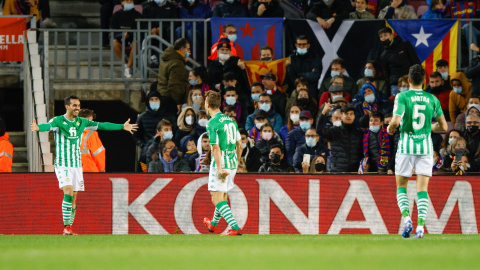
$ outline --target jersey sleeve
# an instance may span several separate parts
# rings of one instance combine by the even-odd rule
[[[434,96],[434,109],[433,114],[434,118],[436,118],[442,115],[443,115],[443,111],[441,107],[441,103],[440,103],[439,99]]]
[[[404,95],[398,94],[397,94],[395,98],[394,105],[393,114],[394,116],[397,115],[401,117],[402,117],[405,111],[405,103],[403,98],[401,97]]]
[[[58,129],[58,119],[57,117],[53,117],[48,123],[44,124],[38,124],[39,130],[39,132],[54,131],[57,129]]]
[[[214,125],[208,124],[207,125],[206,129],[209,137],[210,143],[211,145],[218,144],[217,130],[215,129]]]
[[[91,130],[95,130],[99,129],[99,125],[100,123],[95,121],[91,121],[87,119],[83,118],[82,117],[82,121],[86,122],[85,123],[85,129]]]

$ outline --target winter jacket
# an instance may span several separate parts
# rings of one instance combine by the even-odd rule
[[[288,129],[288,125],[285,125],[281,128],[279,133],[278,133],[282,139],[285,144],[286,142],[286,140],[289,132],[298,128],[299,128],[299,125],[293,125],[292,123],[292,130],[289,131]]]
[[[407,41],[402,40],[399,36],[393,38],[392,44],[386,47],[382,53],[380,58],[380,62],[387,73],[389,77],[388,78],[390,85],[398,85],[398,79],[404,75],[408,74],[410,67],[415,64],[420,64],[420,60],[419,60],[415,51],[412,45]]]
[[[377,89],[387,97],[389,97],[391,96],[391,92],[386,81],[381,79],[376,79],[375,82]],[[356,82],[358,89],[361,89],[365,83],[365,78],[361,78]]]
[[[262,164],[258,172],[294,172],[294,171],[293,167],[285,163],[285,157],[278,165],[272,164],[269,161]]]
[[[455,91],[451,90],[449,97],[449,107],[450,119],[453,125],[455,125],[456,117],[461,113],[465,112],[467,108],[469,99],[471,95],[471,83],[467,81],[466,75],[462,72],[457,72],[452,75],[450,81],[452,85],[453,80],[459,80],[462,86],[462,92],[459,94],[455,93]]]
[[[311,10],[307,13],[306,18],[317,22],[317,17],[319,17],[326,21],[331,18],[335,18],[334,24],[340,24],[344,19],[348,19],[349,13],[344,4],[343,1],[335,0],[329,8],[323,1],[314,4]]]
[[[356,96],[353,98],[352,103],[355,107],[355,121],[357,124],[361,116],[365,114],[362,107],[363,107],[364,97],[364,92],[366,88],[369,88],[373,90],[375,95],[375,101],[377,105],[377,110],[383,114],[384,115],[388,113],[392,113],[393,109],[393,107],[390,101],[383,94],[379,92],[370,84],[365,84]]]
[[[284,17],[284,12],[282,8],[280,7],[279,3],[274,0],[272,0],[266,7],[266,9],[262,14],[261,16],[258,16],[257,11],[258,13],[258,8],[261,4],[265,4],[267,3],[262,3],[258,2],[258,1],[251,6],[250,11],[252,17],[260,17],[264,18],[273,17]]]
[[[465,73],[467,78],[471,80],[472,84],[471,89],[472,87],[471,95],[474,96],[480,96],[480,56],[478,56],[473,59],[472,60],[470,64]]]
[[[216,4],[213,8],[212,17],[250,17],[250,13],[248,9],[247,5],[243,4],[239,1],[237,0],[230,4],[224,0],[221,2]]]
[[[83,172],[105,172],[106,155],[106,151],[98,135],[98,132],[93,130],[84,130],[82,136],[80,148],[82,164],[82,168]]]
[[[162,96],[171,97],[175,101],[176,105],[181,105],[187,101],[187,92],[189,84],[188,81],[188,72],[185,66],[185,60],[183,56],[170,45],[163,53],[161,57],[162,60],[159,66],[158,80],[158,84],[157,88]]]
[[[13,151],[13,146],[9,141],[9,136],[7,132],[5,132],[3,136],[0,136],[0,172],[12,172]]]
[[[180,114],[177,119],[178,130],[176,131],[174,139],[177,146],[178,146],[182,145],[180,143],[183,137],[190,135],[195,126],[195,124],[196,118],[195,113],[193,114],[194,118],[194,123],[190,126],[185,123],[185,119],[186,113],[189,110],[193,112],[194,112],[194,111],[193,107],[188,106],[184,108]],[[193,138],[196,140],[198,137]]]
[[[477,132],[473,134],[465,130],[463,134],[463,138],[465,138],[467,143],[467,148],[470,153],[468,154],[469,162],[473,163],[475,158],[475,156],[479,148],[480,144],[480,131],[477,131]]]
[[[180,8],[180,18],[187,19],[206,19],[211,17],[211,10],[210,6],[196,0],[194,5],[191,7],[187,0],[182,0]],[[196,22],[196,31],[203,33],[204,29],[204,22]],[[193,22],[185,22],[185,32],[193,30]]]
[[[305,55],[301,55],[295,52],[289,56],[291,60],[291,64],[286,67],[288,84],[293,87],[296,79],[300,77],[307,79],[309,87],[309,92],[313,97],[318,98],[317,94],[318,90],[318,83],[322,71],[321,58],[310,49]]]
[[[275,107],[276,111],[282,118],[283,119],[285,117],[286,103],[287,98],[286,97],[285,93],[279,90],[277,90],[272,94],[270,95],[272,102],[272,103]],[[277,130],[276,130],[277,132],[279,131]]]
[[[273,104],[271,109],[268,113],[267,118],[269,122],[274,128],[274,132],[279,132],[281,128],[283,125],[283,120],[281,116],[277,113],[276,114],[275,105],[274,107]],[[260,109],[256,108],[254,112],[247,117],[247,120],[245,125],[245,129],[247,130],[251,130],[255,125],[254,121],[255,117],[255,112]]]
[[[287,162],[290,166],[294,164],[293,158],[295,153],[296,148],[301,145],[305,144],[305,132],[302,128],[298,128],[289,132],[287,135],[285,146],[286,146],[286,156]]]
[[[261,157],[261,161],[265,162],[268,158],[270,151],[270,147],[277,144],[281,145],[283,148],[283,142],[280,136],[275,132],[274,133],[272,137],[269,141],[267,141],[262,138],[258,139],[255,143],[255,148],[256,148],[260,151]]]
[[[472,108],[474,108],[480,111],[480,105],[474,104],[470,104],[465,112],[458,115],[455,122],[454,129],[456,129],[462,132],[466,131],[465,130],[465,125],[466,117],[468,116],[471,109]]]
[[[228,38],[228,37],[223,35],[223,33],[222,33],[219,38],[217,42],[212,45],[210,55],[208,58],[210,60],[214,60],[218,58],[217,48],[218,44],[222,38]],[[236,47],[235,49],[234,43],[230,41],[230,54],[233,56],[237,56]]]
[[[448,122],[450,118],[449,111],[449,104],[450,92],[453,90],[449,87],[449,83],[444,83],[444,84],[437,89],[437,88],[433,90],[429,84],[426,88],[425,91],[432,94],[439,99],[441,106],[447,120]]]
[[[363,12],[362,12],[354,11],[356,12],[351,12],[349,15],[349,19],[375,19],[375,16],[371,13],[367,11]]]
[[[392,6],[388,6],[379,11],[378,19],[418,19],[416,13],[406,6],[400,6],[396,8],[390,7]]]
[[[228,72],[235,74],[237,80],[237,84],[241,84],[242,86],[246,85],[247,76],[245,70],[243,70],[237,65],[240,58],[235,56],[231,56],[223,65],[218,58],[214,60],[209,64],[208,69],[208,74],[210,79],[209,83],[210,89],[216,89],[215,86],[217,84],[221,84],[223,80],[223,75]]]
[[[355,82],[352,78],[347,76],[343,76],[344,82],[344,88],[345,92],[343,93],[347,93],[353,96],[359,91]],[[320,88],[319,93],[320,97],[324,92],[328,92],[328,91],[330,87],[330,82],[332,78],[331,76],[326,76],[323,81]]]
[[[304,154],[309,154],[310,156],[310,164],[312,164],[312,162],[315,156],[320,155],[326,156],[328,154],[328,150],[326,146],[324,145],[319,141],[318,141],[317,145],[313,147],[309,147],[305,144],[301,145],[300,146],[296,148],[295,153],[293,159],[293,165],[295,169],[296,172],[298,172],[302,173],[303,171],[302,165],[303,159]]]
[[[178,157],[174,164],[174,168],[173,171],[176,172],[191,172],[191,170],[189,166],[188,161],[182,158]],[[162,162],[158,159],[151,162],[148,166],[148,172],[159,173],[164,173],[164,166]]]
[[[327,90],[325,93],[324,91],[321,95],[319,103],[319,111],[321,112],[323,109],[323,105],[328,102],[331,103],[334,101],[331,101],[330,93]],[[352,96],[348,93],[344,92],[342,97],[346,99],[348,103],[351,103]]]
[[[176,5],[169,1],[165,1],[164,5],[160,6],[153,1],[149,2],[146,2],[145,6],[142,12],[142,18],[147,19],[175,19],[179,18],[179,9]],[[171,29],[170,23],[164,21],[162,25],[162,29],[160,29],[160,36],[166,38],[172,30]],[[157,21],[151,21],[151,28],[156,28],[160,26],[160,23]],[[148,23],[143,21],[142,26],[143,29],[148,29]]]
[[[342,123],[342,126],[338,127],[333,126],[329,127],[325,127],[325,122],[328,120],[326,115],[321,114],[319,127],[317,128],[317,132],[326,139],[330,141],[331,151],[331,172],[357,172],[360,160],[362,159],[363,153],[362,149],[363,133],[361,130],[356,128],[355,124],[346,124]]]
[[[138,129],[133,135],[134,140],[137,145],[142,148],[145,144],[155,136],[157,124],[163,119],[169,120],[175,128],[176,118],[174,112],[167,110],[166,104],[162,102],[163,99],[158,92],[154,91],[150,91],[146,98],[146,111],[139,116],[136,122],[138,125]],[[160,107],[158,111],[153,111],[150,107],[149,103],[149,99],[154,96],[160,97],[161,102]]]
[[[242,158],[244,161],[248,172],[258,172],[259,169],[261,165],[262,164],[260,160],[261,158],[261,154],[259,149],[258,149],[254,146],[255,142],[252,138],[248,138],[247,146],[243,149],[242,156]]]

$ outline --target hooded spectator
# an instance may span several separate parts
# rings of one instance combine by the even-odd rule
[[[456,119],[459,114],[465,112],[467,108],[468,101],[470,97],[471,93],[471,83],[467,81],[466,75],[462,72],[457,72],[452,75],[450,81],[453,89],[450,93],[449,102],[449,107],[450,119],[453,125],[455,125]]]

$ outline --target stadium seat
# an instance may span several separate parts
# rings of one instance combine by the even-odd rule
[[[142,14],[143,10],[143,7],[140,5],[135,5],[134,8],[135,10],[141,14]],[[122,6],[120,5],[115,5],[112,13],[113,14],[122,9]]]
[[[415,8],[411,5],[407,5],[406,7],[410,9],[414,12],[415,12]]]
[[[429,7],[428,9],[428,5],[422,5],[418,7],[417,12],[417,17],[420,18],[421,18],[421,17],[424,13],[428,11]]]

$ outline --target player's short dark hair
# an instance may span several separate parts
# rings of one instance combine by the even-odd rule
[[[432,72],[429,77],[430,78],[440,78],[438,77],[442,78],[442,75],[438,72],[434,71],[436,72]]]
[[[232,105],[228,105],[224,107],[224,113],[231,112],[236,112],[236,107]]]
[[[258,86],[260,86],[264,92],[265,88],[263,84],[261,83],[263,82],[255,82],[253,83],[252,83],[251,87]]]
[[[70,105],[72,99],[80,100],[77,96],[73,95],[69,96],[64,99],[64,105]]]
[[[268,122],[263,125],[262,126],[260,129],[260,132],[263,132],[263,130],[265,127],[269,127],[273,130],[271,131],[274,131],[274,129],[272,125]]]
[[[340,65],[343,70],[345,67],[345,61],[341,58],[337,58],[333,60],[332,61],[330,65],[330,67],[335,64],[336,64]]]
[[[77,116],[84,118],[88,118],[86,117],[92,116],[93,119],[96,119],[96,115],[93,110],[91,110],[86,108],[79,110],[79,115]]]
[[[436,66],[437,68],[440,67],[448,66],[449,65],[448,61],[444,60],[445,59],[441,59],[436,62]]]
[[[355,111],[355,107],[351,104],[346,104],[348,105],[343,106],[341,110],[342,113],[346,113],[350,111]]]
[[[392,34],[393,32],[391,28],[387,27],[384,27],[380,29],[379,28],[378,35],[385,33],[387,33]]]
[[[416,64],[412,66],[411,66],[409,70],[409,74],[408,74],[411,84],[417,86],[422,84],[424,80],[425,75],[425,71],[420,64]]]
[[[271,146],[270,149],[270,150],[274,148],[279,148],[282,154],[284,154],[284,150],[282,146],[283,145],[277,144],[275,144]]]
[[[171,127],[172,125],[170,121],[166,119],[162,119],[162,120],[158,122],[157,126],[156,130],[157,128],[157,131],[161,131],[164,126],[169,126]]]
[[[212,109],[216,109],[220,108],[221,102],[221,97],[219,93],[215,91],[211,90],[207,92],[206,91],[205,97],[206,103],[209,104]]]
[[[273,48],[269,46],[264,46],[262,47],[261,47],[259,51],[265,50],[269,50],[272,54],[273,56]]]
[[[224,93],[225,95],[227,92],[234,91],[237,95],[237,91],[236,88],[232,86],[229,86],[225,88]]]
[[[233,72],[226,72],[223,76],[223,80],[226,81],[230,81],[237,80],[237,78]]]
[[[180,38],[175,41],[174,46],[173,46],[175,50],[180,50],[182,48],[186,48],[187,44],[189,44],[189,43],[188,39],[184,38]]]
[[[307,40],[307,43],[309,43],[309,42],[308,38],[304,35],[300,35],[296,37],[296,42],[299,40]]]
[[[379,111],[374,111],[370,113],[370,117],[368,118],[379,118],[382,122],[384,121],[384,117],[383,113],[382,113]]]
[[[245,135],[247,138],[249,136],[248,131],[243,128],[239,128],[239,131],[240,135]]]
[[[224,34],[225,32],[228,27],[232,27],[236,29],[236,27],[232,24],[228,23],[223,26],[223,30]]]

